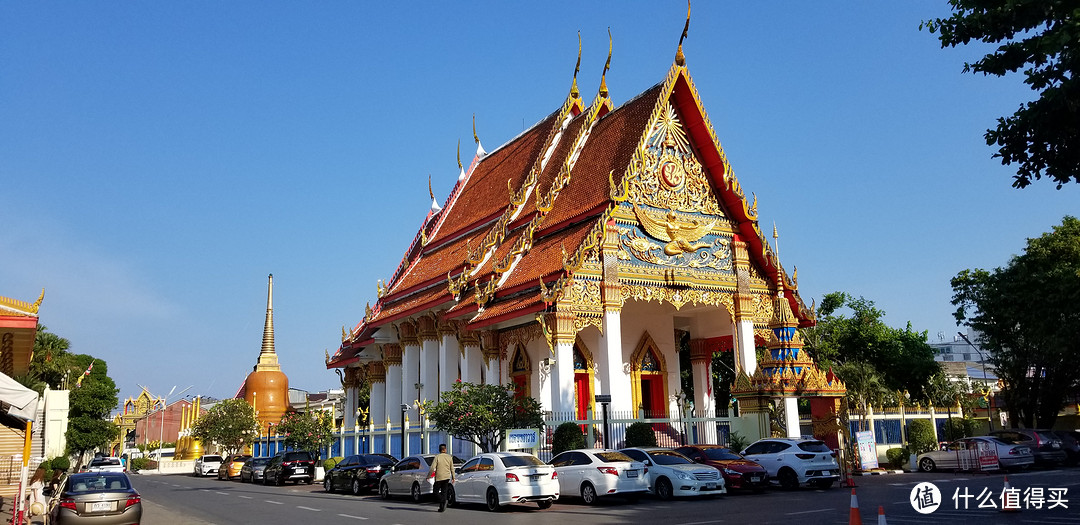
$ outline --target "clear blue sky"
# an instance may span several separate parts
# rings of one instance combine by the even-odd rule
[[[441,201],[455,182],[457,140],[467,163],[473,152],[471,118],[486,149],[493,149],[559,107],[570,85],[580,29],[584,46],[579,84],[588,100],[598,87],[610,26],[615,48],[607,84],[617,105],[663,79],[672,61],[686,11],[682,1],[614,2],[237,2],[3,2],[0,9],[0,295],[31,301],[46,288],[40,322],[72,342],[72,350],[104,358],[124,397],[137,394],[141,383],[161,396],[174,385],[219,398],[233,395],[258,358],[264,317],[267,273],[275,274],[275,322],[278,354],[292,386],[314,391],[337,386],[337,377],[323,366],[324,350],[335,352],[343,325],[356,325],[379,280],[389,278],[428,210],[427,175]],[[1057,191],[1044,180],[1023,191],[1010,188],[1012,170],[991,159],[982,131],[1032,96],[1017,76],[1003,79],[960,74],[964,61],[977,59],[981,48],[941,50],[933,34],[917,30],[920,20],[948,13],[945,0],[897,2],[696,2],[685,47],[688,65],[725,152],[747,194],[756,193],[764,231],[778,224],[782,262],[799,268],[800,291],[807,301],[837,289],[875,301],[893,326],[954,334],[949,279],[964,268],[1002,266],[1032,238],[1078,211],[1076,185]]]

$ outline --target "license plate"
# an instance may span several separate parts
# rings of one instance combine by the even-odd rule
[[[716,483],[712,482],[708,482],[710,483],[706,483],[706,489],[711,490],[715,489],[716,487]]]
[[[299,468],[294,472],[301,474],[307,473],[306,472],[306,468]]]
[[[535,482],[537,482],[541,479],[543,475],[541,474],[531,474],[530,476],[529,474],[529,479]]]
[[[113,502],[92,502],[90,505],[90,512],[107,512],[113,510]]]
[[[752,475],[751,478],[752,481],[757,482],[761,480],[762,478],[763,477],[759,474],[760,475]]]
[[[638,477],[638,471],[634,470],[627,470],[626,473],[628,478],[634,478]]]
[[[822,472],[823,477],[824,476],[830,476],[832,471],[826,470]]]

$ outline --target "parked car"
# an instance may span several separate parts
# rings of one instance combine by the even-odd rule
[[[938,469],[947,470],[966,468],[972,470],[980,469],[977,455],[972,455],[970,451],[976,450],[981,444],[988,444],[994,447],[998,458],[997,468],[1005,469],[1014,468],[1025,468],[1034,464],[1034,457],[1029,446],[1007,443],[991,436],[981,436],[958,440],[944,445],[940,449],[922,454],[917,457],[917,464],[920,471],[931,472]]]
[[[621,452],[645,465],[650,492],[663,500],[668,500],[674,497],[712,495],[725,494],[726,490],[723,478],[718,470],[709,466],[698,465],[685,456],[673,450],[659,447],[622,448]]]
[[[1075,430],[1055,430],[1050,432],[1062,441],[1062,449],[1067,453],[1066,465],[1074,466],[1080,463],[1080,434]]]
[[[264,470],[263,483],[270,484],[283,485],[286,481],[301,482],[310,484],[314,481],[315,461],[312,453],[304,451],[278,451],[270,460]]]
[[[394,464],[388,473],[384,473],[379,482],[379,494],[384,500],[396,495],[409,495],[414,502],[420,502],[424,496],[433,494],[434,480],[434,475],[429,475],[431,462],[434,460],[435,454],[427,454],[408,457]],[[463,460],[455,456],[451,456],[455,469],[464,464]]]
[[[200,476],[205,476],[217,473],[223,462],[223,458],[219,455],[201,455],[196,461],[194,467],[193,475]]]
[[[348,490],[354,495],[377,488],[381,478],[396,464],[393,460],[381,455],[369,454],[347,456],[331,469],[325,473],[323,484],[326,491],[331,493],[337,490]]]
[[[89,464],[87,468],[87,472],[124,472],[125,470],[124,466],[120,459],[116,457],[95,457]]]
[[[832,451],[821,440],[784,438],[770,438],[756,441],[746,448],[742,453],[744,457],[758,463],[766,469],[770,478],[777,480],[784,489],[795,489],[802,485],[809,485],[825,489],[831,487],[839,478],[839,466]]]
[[[562,452],[550,461],[558,475],[561,495],[580,495],[586,504],[592,505],[598,503],[600,497],[613,495],[622,496],[633,502],[641,495],[648,493],[649,486],[644,464],[636,461],[623,453],[613,450],[589,449],[581,449]]]
[[[240,472],[244,464],[252,456],[248,455],[234,454],[226,457],[217,473],[217,479],[231,480],[240,477]]]
[[[719,470],[725,481],[725,486],[728,490],[737,489],[751,489],[758,491],[766,489],[770,482],[767,470],[759,464],[746,458],[734,451],[721,445],[711,444],[700,444],[680,447],[674,449],[689,458],[696,463],[712,466]]]
[[[1039,466],[1059,466],[1067,460],[1067,453],[1062,447],[1062,442],[1058,437],[1046,430],[1020,429],[1004,429],[990,432],[989,434],[1007,443],[1026,445],[1031,448],[1034,454],[1035,464]]]
[[[61,525],[86,524],[121,524],[137,523],[141,521],[142,507],[140,494],[133,488],[127,475],[123,472],[103,471],[105,472],[80,473],[72,474],[66,481],[63,488],[49,514],[49,523]]]
[[[541,509],[549,509],[560,494],[560,484],[555,467],[544,463],[534,455],[520,452],[482,453],[472,458],[457,470],[456,479],[448,489],[448,503],[452,505],[459,503],[483,503],[489,511],[496,511],[502,506],[515,503],[535,502]]]
[[[241,482],[249,482],[262,481],[264,477],[264,470],[271,457],[253,457],[246,460],[241,470],[240,478]]]

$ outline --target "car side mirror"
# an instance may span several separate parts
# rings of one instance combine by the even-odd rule
[[[460,474],[462,470],[459,466],[458,468],[455,469],[455,474]]]

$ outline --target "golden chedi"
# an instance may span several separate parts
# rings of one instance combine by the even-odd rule
[[[281,371],[274,345],[272,297],[273,291],[273,278],[271,273],[269,281],[267,307],[261,351],[258,362],[246,379],[244,391],[244,399],[257,410],[260,428],[265,429],[269,423],[276,425],[289,407],[288,396],[288,377]]]

